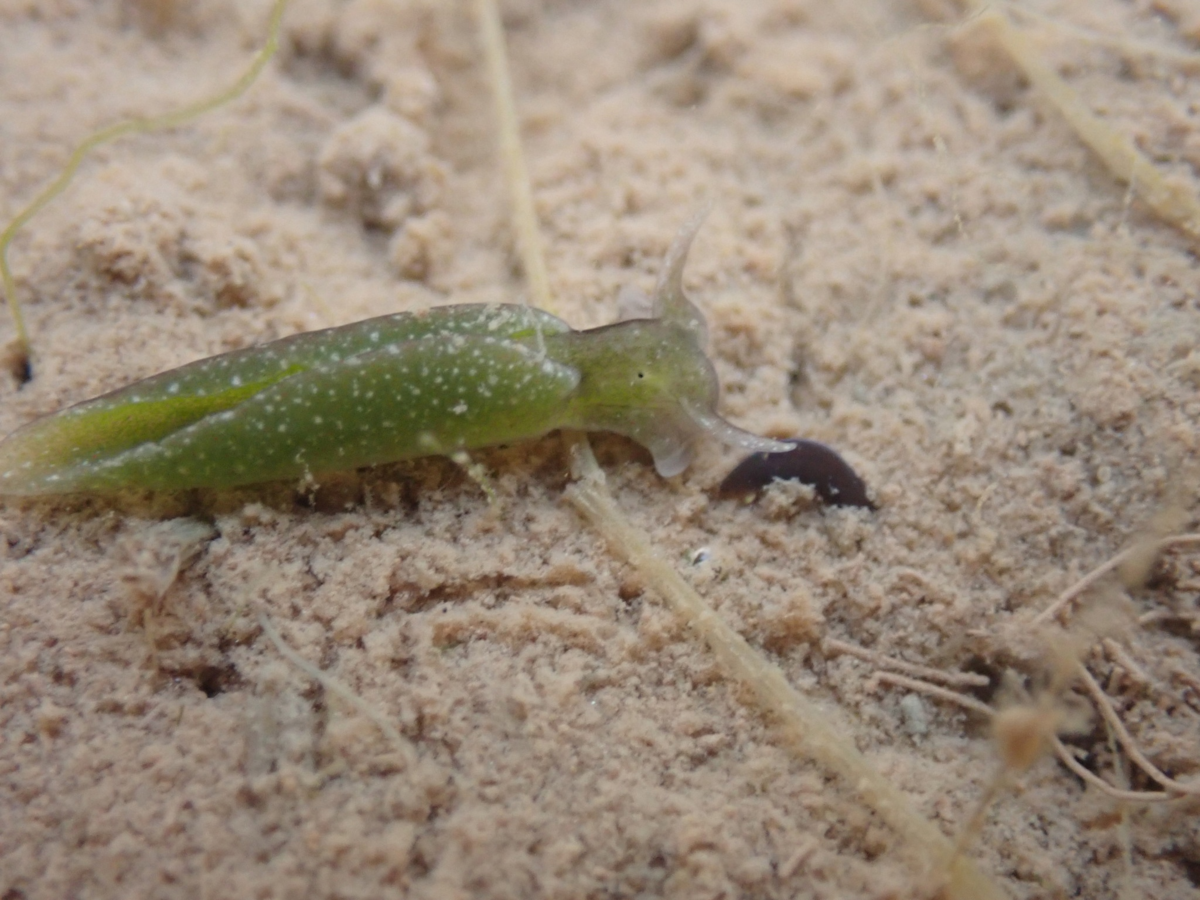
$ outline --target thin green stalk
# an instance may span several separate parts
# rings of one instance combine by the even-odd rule
[[[16,366],[24,373],[21,381],[28,381],[32,376],[31,364],[32,346],[8,260],[8,248],[15,236],[31,219],[69,186],[85,159],[96,149],[129,134],[138,134],[177,127],[238,98],[252,86],[278,49],[282,19],[288,0],[276,0],[271,12],[266,40],[245,71],[233,84],[216,94],[180,109],[156,116],[138,117],[110,125],[90,135],[75,148],[61,172],[19,212],[0,233],[0,281],[16,332],[17,359]]]

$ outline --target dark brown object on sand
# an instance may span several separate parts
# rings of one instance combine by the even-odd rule
[[[831,448],[816,441],[798,439],[788,442],[794,445],[792,450],[778,453],[754,453],[748,456],[725,477],[717,491],[721,498],[740,497],[760,490],[775,480],[796,480],[812,486],[825,504],[841,506],[855,506],[873,510],[878,507],[868,498],[866,483],[839,454]]]

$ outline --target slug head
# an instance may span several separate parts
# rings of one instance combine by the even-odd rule
[[[690,328],[671,322],[652,319],[623,322],[584,332],[547,336],[549,356],[576,368],[582,377],[570,402],[564,427],[611,431],[633,439],[651,451],[658,473],[666,478],[682,472],[694,458],[694,445],[703,435],[748,451],[772,452],[788,446],[742,431],[721,418],[716,411],[719,389],[716,374]]]
[[[692,462],[695,443],[702,435],[749,452],[777,453],[792,447],[736,428],[716,413],[720,385],[703,348],[707,341],[707,325],[701,312],[683,292],[682,277],[690,246],[708,211],[707,206],[682,227],[667,254],[652,301],[653,318],[621,322],[589,331],[547,336],[547,351],[555,360],[577,368],[581,380],[565,416],[564,427],[611,431],[634,439],[652,452],[658,473],[666,478],[681,472]]]

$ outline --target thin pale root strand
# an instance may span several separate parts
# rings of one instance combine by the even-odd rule
[[[1092,28],[1070,24],[1053,17],[1029,8],[1005,3],[1006,10],[1021,19],[1050,28],[1074,39],[1118,52],[1127,57],[1136,56],[1156,59],[1190,72],[1200,71],[1200,56],[1192,52],[1173,50],[1148,41],[1125,36],[1113,36]]]
[[[1048,741],[1056,756],[1068,769],[1086,783],[1096,788],[1115,800],[1131,803],[1156,803],[1180,800],[1180,793],[1192,793],[1192,791],[1176,792],[1172,790],[1158,791],[1141,791],[1123,790],[1112,785],[1081,765],[1056,735],[1048,735]],[[877,683],[889,684],[952,703],[991,719],[998,713],[993,707],[964,694],[918,679],[887,672],[879,672],[872,676],[872,680]]]
[[[501,19],[497,4],[492,0],[477,0],[476,9],[488,75],[493,91],[507,184],[509,189],[522,264],[530,289],[534,306],[553,312],[554,308],[530,183],[519,131],[519,123],[514,102]]]
[[[991,681],[984,675],[966,672],[954,672],[899,660],[857,645],[832,638],[826,638],[821,643],[821,649],[828,656],[843,654],[850,655],[871,663],[881,669],[889,669],[927,680],[970,687],[987,687]]]
[[[286,643],[267,615],[260,612],[258,619],[261,629],[283,658],[320,685],[328,693],[341,699],[374,724],[402,756],[405,767],[410,769],[417,764],[418,758],[414,747],[388,720],[385,716],[340,681],[306,660]]]
[[[1117,714],[1110,700],[1090,673],[1082,663],[1078,663],[1076,674],[1096,705],[1105,721],[1112,730],[1117,741],[1133,762],[1137,765],[1154,781],[1170,792],[1182,795],[1200,796],[1200,784],[1185,784],[1169,777],[1154,765],[1138,747]]]
[[[1139,542],[1122,551],[1097,567],[1060,594],[1052,604],[1033,619],[1031,625],[1035,627],[1046,625],[1066,609],[1070,604],[1107,575],[1147,552],[1147,547]],[[1200,544],[1200,533],[1191,533],[1163,538],[1154,542],[1151,549],[1158,554],[1171,547]]]
[[[955,704],[989,718],[995,715],[995,710],[989,705],[957,691],[930,683],[921,679],[891,672],[881,671],[873,674],[869,683],[888,684],[914,691]]]
[[[145,133],[173,128],[193,120],[240,97],[253,85],[278,48],[282,19],[288,0],[276,0],[271,12],[265,42],[241,76],[230,86],[216,94],[180,109],[159,116],[139,117],[105,127],[88,136],[74,149],[60,174],[30,201],[0,232],[0,283],[15,327],[17,359],[13,362],[13,368],[22,372],[25,382],[31,377],[31,343],[20,302],[17,297],[16,286],[7,258],[8,248],[20,229],[70,185],[82,164],[93,151],[126,135]]]
[[[1074,89],[1044,61],[1028,37],[1018,29],[1001,9],[987,6],[982,0],[967,0],[966,6],[979,22],[990,28],[1002,47],[1034,86],[1041,91],[1079,137],[1102,161],[1114,177],[1124,184],[1162,219],[1195,240],[1200,240],[1200,204],[1189,184],[1167,178],[1135,145],[1133,141],[1095,115]]]

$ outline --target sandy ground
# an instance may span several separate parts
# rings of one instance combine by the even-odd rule
[[[828,4],[817,0],[594,2],[505,3],[515,82],[558,312],[579,328],[612,321],[621,285],[649,289],[675,229],[708,198],[716,205],[695,246],[686,281],[708,318],[726,415],[758,433],[807,436],[836,445],[870,482],[879,511],[824,509],[780,488],[752,506],[710,497],[736,457],[714,446],[681,478],[661,481],[638,446],[609,436],[594,441],[620,504],[729,622],[768,654],[948,836],[967,821],[996,764],[983,718],[873,681],[873,665],[827,649],[831,638],[925,665],[1043,685],[1047,652],[1027,631],[1031,616],[1173,504],[1195,528],[1200,277],[1189,240],[1145,212],[977,33],[947,31],[937,3]],[[305,494],[287,484],[224,492],[0,504],[0,897],[910,897],[928,890],[908,846],[823,769],[795,758],[695,640],[561,499],[567,472],[559,440],[482,454],[501,498],[498,510],[445,459],[351,474]],[[381,0],[294,0],[280,57],[243,101],[181,129],[108,146],[14,244],[11,257],[36,344],[34,381],[0,380],[0,432],[143,375],[263,339],[434,303],[522,299],[486,84],[468,9]],[[170,109],[231,81],[261,38],[268,4],[3,0],[0,4],[0,214],[12,215],[89,131],[125,116]],[[1048,758],[1003,795],[970,853],[1015,897],[1200,897],[1195,803],[1121,809]],[[1102,598],[1109,646],[1085,659],[1152,761],[1185,781],[1200,769],[1200,555],[1177,552],[1163,561],[1147,588]],[[1200,81],[1171,57],[1120,50],[1041,24],[1039,46],[1093,106],[1178,177],[1200,166]],[[1062,23],[1176,52],[1194,50],[1200,16],[1191,3],[1047,2],[1035,5]],[[264,614],[298,653],[344,683],[400,734],[393,737],[285,661],[262,631]],[[1108,733],[1093,715],[1068,739],[1088,769],[1119,782]]]

